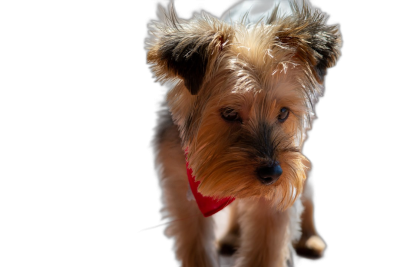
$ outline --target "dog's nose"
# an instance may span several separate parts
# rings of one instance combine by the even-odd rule
[[[264,184],[268,185],[272,184],[278,180],[282,173],[283,172],[281,166],[278,164],[280,163],[276,163],[271,166],[264,166],[257,169],[257,174],[260,181]]]

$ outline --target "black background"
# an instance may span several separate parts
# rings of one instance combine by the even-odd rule
[[[172,242],[163,236],[164,227],[160,217],[160,191],[153,167],[150,145],[157,107],[163,96],[164,89],[155,84],[145,60],[144,40],[147,35],[147,23],[152,19],[156,19],[156,3],[166,6],[169,2],[148,0],[114,7],[103,6],[100,11],[88,9],[95,18],[87,24],[87,35],[98,32],[98,39],[86,49],[94,56],[88,59],[89,63],[105,68],[94,78],[99,80],[97,88],[91,88],[94,94],[85,95],[84,103],[91,103],[83,121],[96,125],[96,130],[85,137],[92,145],[86,149],[100,160],[94,163],[93,187],[88,189],[96,197],[87,201],[81,215],[89,221],[80,228],[89,233],[86,241],[102,248],[91,256],[100,262],[106,258],[115,263],[124,262],[123,266],[177,266],[172,251]],[[383,75],[376,56],[376,43],[369,38],[375,23],[369,22],[369,13],[374,12],[374,8],[348,5],[349,1],[312,0],[312,4],[330,15],[329,24],[339,24],[344,40],[341,57],[336,67],[329,69],[325,85],[326,93],[316,106],[317,117],[304,148],[304,153],[313,163],[312,180],[315,190],[315,219],[318,230],[328,245],[324,260],[312,262],[295,259],[295,266],[359,266],[381,262],[384,254],[380,244],[385,241],[381,238],[386,229],[376,224],[387,218],[378,197],[380,193],[378,178],[384,175],[377,146],[375,124],[386,127],[379,117],[384,113],[376,103],[382,84],[376,77]],[[194,11],[205,10],[218,17],[236,1],[184,1],[175,0],[175,6],[179,17],[190,18]]]

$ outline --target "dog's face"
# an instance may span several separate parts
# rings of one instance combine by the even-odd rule
[[[294,5],[293,15],[283,18],[276,17],[276,11],[268,19],[250,27],[240,23],[232,26],[206,15],[182,22],[177,21],[174,14],[163,24],[154,24],[153,40],[149,42],[148,61],[158,79],[162,81],[176,80],[176,85],[168,94],[168,103],[175,122],[179,127],[183,147],[187,152],[187,157],[196,179],[200,181],[199,191],[204,195],[218,197],[234,197],[239,198],[263,196],[274,201],[278,208],[285,208],[291,205],[301,191],[306,175],[308,161],[300,152],[306,130],[312,115],[312,106],[321,92],[323,80],[327,68],[333,66],[339,54],[340,38],[337,26],[325,26],[325,17],[319,12],[312,12],[306,8],[300,10]]]

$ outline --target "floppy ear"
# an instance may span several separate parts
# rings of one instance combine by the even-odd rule
[[[277,38],[280,43],[295,49],[295,55],[300,61],[308,63],[316,79],[319,83],[323,83],[327,68],[334,66],[340,54],[341,40],[341,36],[339,30],[338,25],[326,25],[327,15],[318,10],[312,10],[304,4],[301,10],[295,2],[291,4],[292,12],[292,16],[284,18],[279,30],[277,32]],[[277,20],[276,16],[272,16],[272,25]]]
[[[202,86],[208,79],[213,72],[214,64],[218,57],[224,52],[224,48],[231,37],[232,29],[224,23],[206,14],[198,15],[189,21],[179,21],[172,6],[169,15],[165,14],[164,22],[154,22],[149,25],[151,37],[148,40],[146,49],[148,50],[147,61],[158,80],[162,82],[178,78],[183,80],[185,86],[192,95],[196,95]]]

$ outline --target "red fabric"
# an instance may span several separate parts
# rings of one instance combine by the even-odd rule
[[[218,212],[227,206],[236,199],[233,197],[228,197],[220,199],[216,199],[211,197],[205,196],[198,192],[198,187],[200,183],[199,181],[195,181],[195,177],[192,174],[192,170],[193,169],[189,168],[188,162],[186,162],[187,174],[191,190],[194,196],[198,206],[204,217],[208,217]]]

